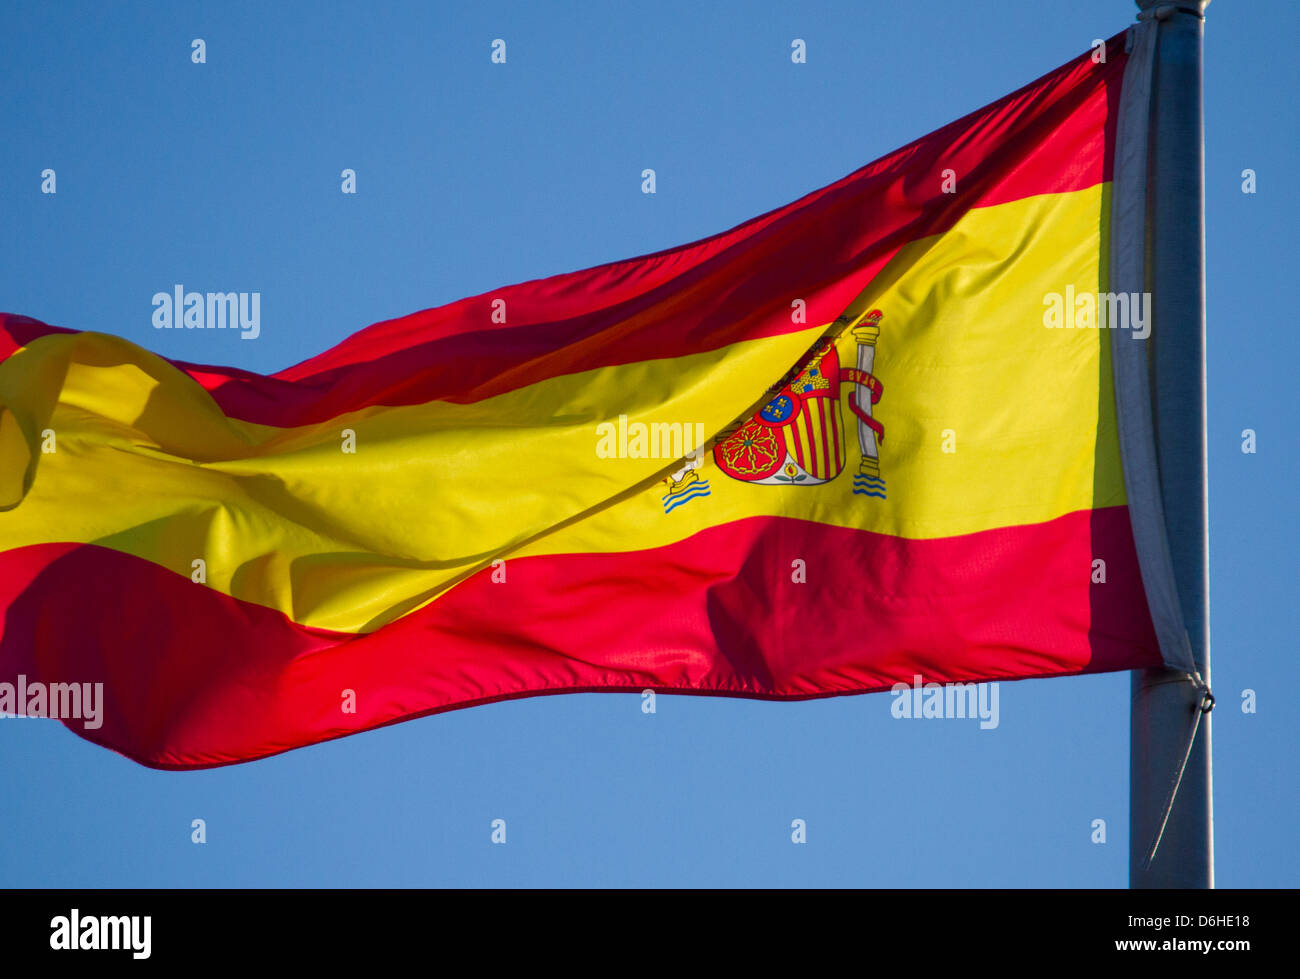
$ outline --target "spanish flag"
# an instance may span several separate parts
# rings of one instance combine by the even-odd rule
[[[365,328],[329,351],[272,376],[166,360],[111,334],[65,330],[17,314],[0,316],[0,712],[30,714],[15,685],[104,684],[98,724],[64,719],[75,733],[156,769],[192,769],[241,762],[435,712],[538,694],[641,690],[788,700],[887,690],[896,684],[994,681],[1140,668],[1161,664],[1127,504],[1111,352],[1133,340],[1129,324],[1104,323],[1117,114],[1128,57],[1123,34],[1021,89],[795,202],[692,245],[490,292]]]

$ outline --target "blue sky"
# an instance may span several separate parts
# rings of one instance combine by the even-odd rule
[[[367,324],[512,283],[657,250],[725,229],[803,194],[1027,82],[1133,22],[1131,0],[1059,3],[1006,0],[1002,4],[869,2],[600,5],[522,3],[10,5],[0,69],[0,308],[65,326],[119,334],[169,357],[273,372],[326,348]],[[242,766],[192,774],[151,772],[45,721],[0,720],[0,883],[28,886],[466,885],[1123,886],[1127,883],[1128,674],[1002,684],[998,729],[967,721],[895,721],[887,693],[790,704],[663,696],[649,717],[635,695],[571,695],[515,701],[431,717]],[[1296,511],[1295,283],[1300,10],[1293,3],[1216,1],[1209,9],[1206,48],[1206,171],[1217,880],[1222,887],[1300,885],[1294,814],[1300,806],[1300,706],[1291,694],[1300,539]],[[221,331],[154,331],[150,298],[174,285],[262,292],[262,337],[253,343]],[[508,820],[508,845],[490,845],[492,819]],[[357,170],[359,194],[339,193],[342,168]],[[191,819],[207,820],[208,844],[190,843]],[[40,194],[40,172],[57,170],[58,194]],[[790,843],[793,818],[807,820],[808,845]],[[507,64],[489,63],[492,39],[507,40]],[[639,192],[644,167],[657,170],[656,196]],[[1108,843],[1089,842],[1094,818],[1108,820]],[[191,39],[207,41],[207,64],[190,63]],[[807,41],[807,64],[790,63],[791,39]],[[1242,169],[1258,172],[1258,194],[1241,193]],[[1257,431],[1258,453],[1241,453],[1242,429]],[[1244,688],[1258,692],[1258,714],[1241,713]]]

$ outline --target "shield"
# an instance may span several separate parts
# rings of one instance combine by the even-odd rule
[[[845,462],[840,401],[840,369],[838,356],[833,341],[822,341],[774,390],[774,396],[746,422],[714,447],[714,460],[723,472],[734,479],[764,485],[819,485],[832,479],[843,470]]]

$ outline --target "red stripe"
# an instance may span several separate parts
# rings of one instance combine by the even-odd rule
[[[807,470],[809,466],[808,457],[805,452],[811,453],[812,447],[807,437],[806,428],[806,417],[807,405],[800,405],[799,413],[791,419],[788,434],[796,449],[794,455],[796,461],[801,468]]]
[[[840,418],[840,405],[837,398],[830,413],[831,419],[832,437],[834,441],[835,464],[833,471],[838,474],[844,466],[842,440],[840,434],[839,422]]]
[[[1114,115],[1125,59],[1122,33],[1109,40],[1106,64],[1095,65],[1087,55],[810,195],[723,233],[679,248],[570,274],[524,283],[366,328],[325,353],[270,377],[233,369],[177,363],[210,391],[227,415],[277,426],[308,424],[371,405],[405,405],[437,400],[472,402],[551,377],[611,365],[675,357],[803,328],[789,320],[791,299],[804,298],[810,323],[833,321],[903,244],[950,228],[967,210],[1041,194],[1085,189],[1109,178]],[[33,332],[50,329],[30,319],[0,315],[0,358]],[[506,301],[507,324],[493,324],[490,318],[494,299]],[[942,194],[942,171],[956,172],[956,194]],[[172,330],[154,336],[174,349]]]
[[[811,414],[813,407],[805,402],[797,423],[801,426],[801,438],[806,448],[806,458],[800,463],[809,474],[816,475],[816,446],[812,437]]]
[[[829,478],[835,471],[832,457],[834,452],[831,448],[828,427],[827,414],[829,409],[828,405],[829,399],[821,398],[816,398],[819,419],[822,437],[823,471],[820,475],[821,478]]]
[[[807,469],[803,450],[805,439],[799,429],[800,422],[807,405],[802,405],[799,414],[792,419],[788,429],[789,441],[794,445],[794,459],[801,468]]]
[[[824,477],[824,473],[817,472],[821,461],[818,457],[814,432],[814,414],[817,409],[814,403],[809,403],[813,400],[810,398],[801,417],[806,435],[808,451],[808,460],[805,468],[814,477]]]
[[[523,558],[507,562],[507,584],[492,584],[487,573],[472,578],[433,604],[369,635],[348,636],[304,628],[263,607],[240,602],[144,560],[96,546],[40,545],[0,553],[0,682],[104,682],[103,726],[94,732],[68,721],[74,732],[156,768],[198,768],[243,761],[421,715],[512,697],[576,691],[660,691],[792,700],[882,690],[919,674],[934,683],[1021,678],[1155,666],[1159,663],[1124,507],[1074,513],[1053,521],[939,540],[908,540],[781,518],[754,518],[707,530],[683,542],[651,551]],[[1107,584],[1089,584],[1093,557],[1107,560]],[[807,584],[791,582],[791,556],[807,559]],[[357,714],[341,713],[345,689],[356,691]]]

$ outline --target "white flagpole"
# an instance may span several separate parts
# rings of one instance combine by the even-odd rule
[[[1147,288],[1151,295],[1153,323],[1149,346],[1155,435],[1161,497],[1178,598],[1197,671],[1207,688],[1210,677],[1208,613],[1208,521],[1206,443],[1202,71],[1202,40],[1206,0],[1136,0],[1142,17],[1158,21],[1147,183]],[[1132,683],[1130,787],[1130,886],[1134,888],[1207,888],[1213,886],[1213,835],[1210,724],[1205,690],[1173,670],[1134,671]],[[1188,735],[1195,722],[1195,735],[1189,746]]]

